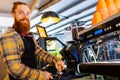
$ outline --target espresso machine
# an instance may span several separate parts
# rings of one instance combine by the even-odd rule
[[[118,13],[105,20],[98,23],[99,24],[94,25],[91,27],[79,32],[79,36],[80,46],[79,46],[81,57],[81,61],[78,65],[78,71],[84,73],[89,73],[101,75],[117,77],[120,77],[120,14]]]

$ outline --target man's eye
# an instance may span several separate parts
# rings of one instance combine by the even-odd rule
[[[30,15],[30,13],[27,13],[27,15]]]
[[[23,11],[19,11],[18,14],[23,15],[23,14],[30,15],[30,12],[24,13]]]
[[[24,14],[24,12],[20,11],[19,14]]]

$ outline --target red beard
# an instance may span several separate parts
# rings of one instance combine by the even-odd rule
[[[27,19],[20,19],[18,22],[15,18],[14,29],[15,29],[19,32],[27,34],[25,33],[29,32],[30,28],[30,21]],[[23,21],[26,20],[26,22]]]

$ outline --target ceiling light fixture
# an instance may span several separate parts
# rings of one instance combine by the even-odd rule
[[[44,23],[56,23],[60,22],[60,18],[59,18],[58,14],[52,11],[48,11],[44,13],[43,14],[41,18],[41,22]]]

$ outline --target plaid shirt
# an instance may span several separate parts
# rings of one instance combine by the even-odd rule
[[[7,70],[9,74],[13,75],[15,78],[20,79],[35,80],[44,80],[45,78],[45,73],[42,71],[37,69],[33,69],[29,67],[28,67],[22,63],[21,62],[21,57],[24,52],[25,48],[24,49],[24,44],[20,36],[21,35],[17,33],[13,28],[9,27],[7,31],[0,39],[0,52],[2,56],[3,62],[5,63],[6,67]],[[35,53],[39,58],[41,60],[45,62],[54,63],[58,61],[59,59],[55,57],[54,57],[50,54],[45,51],[35,43]]]

